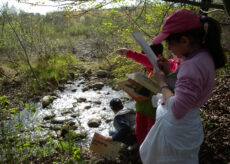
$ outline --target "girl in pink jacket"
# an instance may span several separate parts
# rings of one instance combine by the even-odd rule
[[[156,110],[152,105],[151,99],[152,95],[153,94],[149,95],[149,99],[144,101],[140,101],[136,102],[136,127],[135,131],[139,146],[140,145],[141,145],[152,126],[154,125],[155,121]],[[135,51],[123,48],[116,51],[121,55],[125,56],[128,58],[130,58],[141,64],[145,66],[146,70],[146,75],[150,78],[153,74],[153,69],[154,69],[152,64],[144,53],[139,53]],[[162,52],[163,54],[163,48],[162,44],[157,44],[155,45],[150,45],[150,47],[154,52],[157,55],[158,59],[163,59]],[[175,72],[178,66],[178,61],[171,59],[168,61],[170,65],[170,72],[173,73]]]

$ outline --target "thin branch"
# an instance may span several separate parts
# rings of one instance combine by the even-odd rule
[[[202,3],[194,1],[184,0],[165,0],[163,1],[178,3],[182,3],[191,5],[196,6],[200,6],[198,7],[202,6]],[[210,4],[210,6],[208,7],[213,8],[220,9],[224,9],[224,5],[216,4],[212,4],[214,3]]]
[[[126,16],[130,17],[129,18],[132,22],[132,23],[136,25],[138,29],[144,33],[144,34],[150,38],[152,38],[152,36],[143,29],[137,22],[137,21],[141,16],[145,7],[143,6],[142,10],[141,11],[141,12],[136,19],[134,19],[129,15],[126,13],[125,12]],[[137,6],[137,7],[134,8],[137,9],[137,8],[140,4],[140,2]]]
[[[139,15],[135,20],[135,22],[141,17],[146,7],[145,8],[146,1],[147,0],[145,0],[143,4],[142,10],[141,11]],[[141,0],[140,3],[135,7],[135,11],[141,4]]]
[[[5,74],[1,71],[0,70],[0,75],[6,77],[8,79],[12,79],[7,75]]]
[[[219,131],[222,127],[219,127],[213,131],[209,134],[207,134],[206,138],[208,139]]]
[[[207,14],[219,11],[224,12],[224,10],[222,9],[216,9],[209,11],[205,11],[201,9],[199,9],[202,13]]]
[[[82,12],[78,14],[75,14],[72,16],[76,17],[81,16],[93,10],[101,9],[103,7],[111,3],[113,3],[113,1],[114,0],[110,1],[104,4],[102,1],[102,3],[98,3],[100,4],[96,6],[98,7],[92,8],[91,8]]]
[[[169,14],[169,10],[174,6],[174,3],[171,3],[168,8],[168,9],[165,10],[164,14],[162,14],[162,18],[161,21],[158,31],[159,33],[160,29],[160,28],[164,21],[166,16]]]
[[[127,15],[131,18],[129,19],[137,26],[139,30],[143,32],[144,34],[150,38],[152,38],[152,35],[146,32],[137,22],[138,19],[135,19],[135,20],[131,17],[130,16],[131,15]],[[168,10],[169,12],[170,8],[175,4],[173,3],[169,5],[168,9],[166,9],[164,14],[162,16],[162,20],[161,18],[162,22],[160,23],[159,30],[160,31],[161,24],[162,24],[166,15],[168,15]],[[140,17],[140,16],[141,15],[137,16]]]
[[[2,14],[4,17],[5,15],[11,28],[19,42],[25,54],[27,63],[29,66],[32,73],[35,78],[37,85],[40,86],[36,75],[30,63],[28,54],[26,48],[22,42],[18,34],[10,21],[10,20],[7,14],[5,12],[4,16],[2,12]]]
[[[47,7],[64,7],[70,5],[74,5],[75,3],[76,2],[67,3],[63,4],[51,5],[36,3],[34,3],[23,1],[19,2],[25,4],[27,4],[33,6]]]

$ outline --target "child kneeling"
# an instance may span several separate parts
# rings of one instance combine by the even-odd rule
[[[135,134],[135,127],[136,115],[135,111],[131,109],[127,109],[123,108],[123,105],[120,99],[119,98],[115,98],[110,101],[110,106],[115,115],[113,123],[114,129],[115,130],[109,131],[109,137],[106,137],[106,140],[111,141],[116,141],[121,142],[129,146],[133,145],[137,143],[137,140]]]

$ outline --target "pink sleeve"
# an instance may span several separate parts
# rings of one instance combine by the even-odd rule
[[[153,68],[152,64],[151,63],[147,57],[146,55],[136,52],[137,51],[128,50],[126,56],[128,58],[130,58],[143,65],[147,67]]]
[[[197,103],[200,98],[200,97],[202,90],[202,82],[203,80],[199,72],[195,69],[191,63],[186,63],[186,67],[183,63],[183,68],[180,68],[180,70],[178,74],[175,89],[175,93],[173,97],[172,111],[177,119],[180,119],[184,117],[190,108],[199,107],[199,105]]]
[[[173,73],[177,70],[179,63],[178,61],[173,59],[169,59],[168,61],[170,65],[171,71]]]
[[[211,56],[208,52],[204,50],[199,50],[201,51],[196,54],[194,53],[192,57],[185,59],[180,65],[179,71],[177,75],[177,79],[175,87],[175,93],[173,97],[172,95],[172,111],[174,115],[177,119],[183,118],[190,109],[199,108],[206,103],[212,94],[212,90],[214,86],[216,73],[215,72],[215,68],[213,60]]]

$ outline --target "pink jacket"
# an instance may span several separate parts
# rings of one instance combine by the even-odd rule
[[[213,60],[209,53],[205,50],[200,50],[191,54],[187,57],[185,59],[181,64],[177,75],[177,79],[175,87],[175,93],[173,97],[172,111],[177,119],[183,118],[189,110],[194,108],[201,107],[203,104],[207,102],[207,101],[211,95],[214,84],[215,72],[215,68]]]
[[[131,50],[128,50],[126,56],[128,58],[130,58],[143,65],[146,67],[151,68],[153,68],[152,64],[149,60],[145,54],[139,53],[135,51]],[[170,65],[170,67],[173,74],[177,69],[179,64],[179,62],[177,60],[170,59],[168,60]]]

